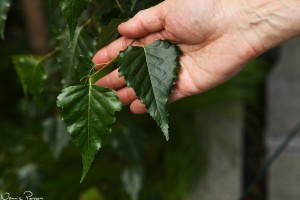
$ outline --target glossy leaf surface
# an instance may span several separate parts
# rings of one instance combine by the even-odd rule
[[[82,155],[83,171],[81,181],[84,179],[96,154],[101,146],[102,139],[111,132],[111,127],[115,120],[115,112],[121,110],[121,104],[116,94],[113,90],[90,84],[88,85],[84,85],[72,86],[64,89],[58,97],[57,102],[58,107],[62,108],[62,114],[61,112],[62,119],[66,122],[68,130],[72,137],[76,146],[77,146]]]
[[[178,76],[179,58],[181,52],[176,45],[173,44],[168,41],[159,40],[151,44],[143,47],[130,46],[125,50],[120,53],[118,60],[120,65],[119,70],[119,75],[125,77],[128,87],[132,87],[142,103],[144,103],[148,111],[160,127],[168,141],[169,136],[168,131],[168,116],[167,105],[169,96],[171,95],[172,89]]]

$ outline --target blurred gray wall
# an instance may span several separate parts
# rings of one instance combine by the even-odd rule
[[[242,105],[228,105],[222,114],[213,112],[199,113],[197,117],[197,125],[201,128],[201,132],[205,131],[207,135],[205,138],[209,151],[209,157],[208,170],[204,178],[201,179],[191,194],[189,200],[215,200],[219,199],[226,200],[237,200],[241,192],[241,160],[242,152],[241,139],[243,120]],[[291,41],[283,45],[280,49],[279,58],[272,70],[267,81],[267,110],[267,143],[269,154],[274,152],[282,142],[286,136],[300,120],[300,38]],[[269,176],[269,200],[300,200],[300,134],[296,137],[270,169]]]
[[[208,162],[207,171],[204,178],[202,178],[190,196],[190,200],[236,200],[240,195],[242,166],[241,163],[241,156],[242,144],[241,133],[243,122],[242,106],[238,104],[234,104],[232,105],[227,105],[222,107],[223,112],[217,111],[199,112],[196,118],[196,122],[200,132],[205,134],[204,138],[206,147],[208,150]]]
[[[274,152],[282,142],[287,135],[300,121],[300,38],[291,41],[283,45],[280,52],[280,56],[278,61],[270,75],[268,81],[268,117],[267,142],[269,149],[269,153]],[[275,163],[272,167],[269,176],[269,192],[270,200],[281,200],[285,199],[290,200],[300,200],[300,191],[299,187],[300,183],[300,138],[298,133],[297,138],[292,141],[292,142]]]

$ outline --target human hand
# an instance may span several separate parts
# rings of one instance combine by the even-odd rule
[[[133,39],[138,38],[142,44],[148,44],[159,39],[167,39],[177,44],[183,53],[180,59],[181,67],[179,73],[179,77],[170,100],[173,101],[192,95],[201,93],[214,87],[227,80],[239,71],[250,60],[276,45],[292,37],[299,35],[299,20],[296,20],[297,14],[297,8],[293,15],[292,22],[290,17],[291,11],[286,6],[275,0],[259,0],[248,2],[243,1],[209,0],[166,0],[160,4],[149,9],[140,12],[133,18],[119,26],[119,31],[123,36],[104,48],[97,52],[93,60],[96,64],[109,62],[113,58],[117,57],[120,51],[126,49]],[[125,82],[124,78],[119,78],[117,70],[97,81],[98,85],[115,89],[123,105],[131,103],[131,110],[135,113],[144,113],[146,110],[144,106],[137,98],[132,88],[125,87]],[[283,25],[287,21],[295,28],[291,29]],[[276,13],[282,15],[270,19],[270,15]],[[295,0],[286,0],[293,4],[300,4]],[[276,25],[275,30],[271,25]]]

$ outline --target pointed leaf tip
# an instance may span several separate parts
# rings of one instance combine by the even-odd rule
[[[78,21],[80,17],[84,10],[86,10],[88,6],[91,2],[91,0],[60,0],[60,6],[63,14],[65,18],[69,28],[71,42],[73,40],[76,28],[77,28]]]

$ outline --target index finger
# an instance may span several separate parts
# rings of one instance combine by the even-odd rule
[[[94,63],[99,65],[98,69],[99,68],[100,68],[118,56],[119,52],[126,49],[131,43],[134,40],[124,37],[122,37],[118,39],[111,43],[107,46],[101,49],[94,55],[93,60]]]

